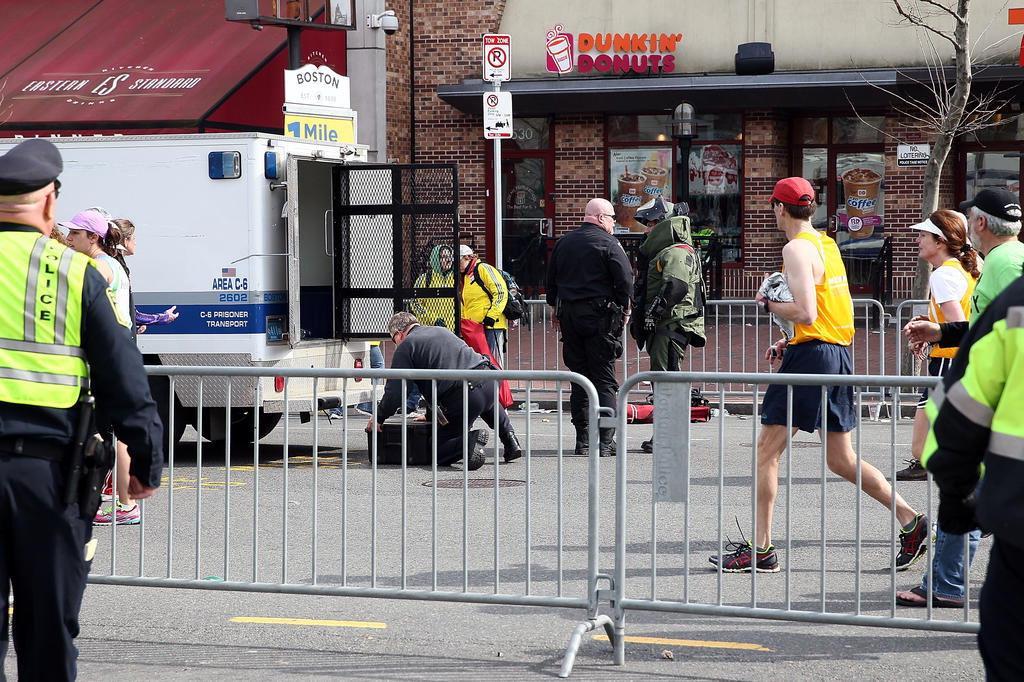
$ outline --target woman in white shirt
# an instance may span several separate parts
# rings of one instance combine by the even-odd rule
[[[970,316],[972,295],[980,273],[978,255],[968,241],[966,216],[951,210],[940,210],[933,213],[930,218],[910,228],[918,231],[918,255],[934,267],[929,279],[930,296],[928,319],[934,322],[966,321]],[[926,388],[917,404],[911,445],[912,459],[907,461],[908,466],[897,473],[897,480],[926,480],[928,474],[919,463],[930,425],[924,411],[928,395]],[[944,376],[957,352],[957,347],[920,346],[912,349],[917,355],[928,358],[928,372],[930,376]]]

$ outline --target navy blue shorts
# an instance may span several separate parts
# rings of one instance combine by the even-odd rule
[[[819,341],[809,341],[785,347],[779,373],[800,374],[852,374],[852,359],[848,347]],[[827,390],[827,432],[849,432],[857,424],[853,386],[829,386]],[[822,394],[820,386],[793,386],[793,409],[791,426],[812,433],[821,427]],[[761,424],[786,426],[787,386],[775,384],[766,389],[761,407]]]

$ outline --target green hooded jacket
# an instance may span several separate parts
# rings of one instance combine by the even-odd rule
[[[648,260],[646,284],[646,300],[648,304],[661,293],[665,277],[670,276],[687,284],[687,292],[683,299],[671,309],[670,313],[658,321],[657,328],[685,332],[705,339],[703,304],[706,297],[699,256],[693,247],[689,217],[677,216],[660,222],[653,228],[640,247],[640,251]]]

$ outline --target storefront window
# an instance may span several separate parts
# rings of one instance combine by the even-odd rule
[[[986,142],[998,141],[1017,142],[1024,140],[1024,115],[1016,113],[1007,107],[994,115],[990,121],[990,125],[975,132],[968,137],[969,141]]]
[[[546,149],[551,146],[550,137],[550,119],[545,117],[529,118],[520,118],[513,118],[513,138],[506,143],[511,149],[528,150]]]
[[[966,181],[966,199],[971,200],[980,190],[994,188],[1006,189],[1019,194],[1020,176],[1020,160],[1019,153],[1001,151],[967,152]]]
[[[690,141],[690,150],[686,172],[689,187],[685,199],[689,205],[695,235],[705,237],[720,250],[725,264],[741,261],[742,199],[743,117],[737,113],[697,113],[697,137]],[[670,202],[676,202],[676,141],[671,138],[671,113],[652,115],[630,116],[609,116],[607,120],[609,191],[615,209],[617,230],[639,232],[644,228],[634,218],[637,209],[660,195]]]
[[[836,178],[837,216],[839,228],[836,238],[844,257],[855,258],[873,258],[882,246],[883,237],[881,233],[884,222],[884,192],[883,187],[884,165],[884,153],[837,153],[836,158]]]
[[[695,236],[719,237],[722,244],[722,259],[724,263],[740,261],[741,206],[742,146],[733,144],[699,144],[692,147],[689,159],[689,193],[688,202]]]
[[[829,194],[828,179],[828,150],[824,147],[807,147],[802,150],[802,174],[811,184],[815,189],[817,204],[816,212],[812,217],[812,225],[819,230],[827,230],[829,226],[828,201]]]
[[[884,182],[885,164],[882,129],[886,123],[884,115],[861,118],[855,117],[809,117],[795,119],[792,133],[794,171],[809,180],[815,189],[818,206],[811,220],[815,228],[825,231],[836,240],[846,266],[850,284],[855,292],[866,292],[877,269],[877,260],[885,244]]]
[[[642,232],[644,227],[634,219],[635,213],[642,205],[663,195],[667,200],[671,197],[672,181],[672,148],[668,146],[653,146],[649,147],[609,149],[609,160],[611,199],[615,209],[616,230]]]
[[[828,119],[823,117],[816,117],[814,118],[798,118],[794,120],[794,139],[797,144],[827,144],[828,140]]]
[[[670,142],[671,114],[657,115],[621,116],[609,116],[607,120],[607,134],[609,142]]]
[[[832,142],[836,144],[875,143],[880,143],[884,141],[884,136],[882,132],[885,122],[884,116],[873,116],[857,117],[836,117],[832,119]]]

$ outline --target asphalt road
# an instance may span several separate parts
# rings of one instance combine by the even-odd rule
[[[374,472],[366,463],[365,417],[351,415],[346,455],[340,423],[318,420],[320,447],[313,467],[313,425],[289,420],[286,468],[283,423],[261,446],[259,460],[206,443],[199,452],[191,430],[176,449],[174,466],[158,496],[147,504],[142,527],[99,528],[93,574],[252,582],[317,585],[531,595],[580,599],[586,597],[588,460],[571,456],[571,427],[565,414],[562,457],[558,451],[559,414],[534,413],[529,424],[531,455],[512,464],[489,462],[479,471],[388,466]],[[341,677],[351,679],[503,679],[556,676],[572,627],[586,616],[581,608],[413,601],[354,597],[91,585],[82,608],[81,678],[249,679]],[[816,679],[841,674],[866,679],[981,679],[983,672],[973,635],[628,611],[625,667],[613,667],[608,643],[587,634],[572,677],[580,679],[746,679],[767,674],[784,679]],[[719,602],[719,577],[706,558],[717,551],[719,531],[735,541],[750,529],[752,418],[728,415],[694,427],[691,437],[689,531],[685,504],[661,502],[652,518],[652,458],[637,449],[652,427],[629,426],[627,460],[600,459],[600,571],[610,573],[613,567],[615,466],[624,464],[626,488],[627,597],[714,604]],[[824,577],[822,581],[822,478],[820,445],[807,433],[794,440],[789,529],[785,463],[773,534],[786,570],[756,577],[757,606],[784,608],[787,598],[794,609],[820,611],[832,612],[854,613],[859,582],[861,613],[888,616],[891,606],[891,518],[887,509],[862,495],[860,555],[857,561],[855,487],[829,474],[825,476]],[[867,421],[859,431],[861,454],[886,472],[892,471],[892,424]],[[724,575],[721,581],[721,602],[741,606],[751,604],[751,575]],[[902,483],[898,489],[917,509],[927,509],[927,483]],[[971,600],[976,603],[990,544],[984,540],[971,574]],[[909,450],[910,421],[895,426],[898,460]],[[915,585],[927,561],[894,578],[897,589]],[[924,611],[897,607],[896,616],[925,617]],[[525,414],[512,418],[525,445]],[[935,618],[963,619],[963,612],[936,611]],[[5,663],[9,675],[14,671],[13,655]]]

